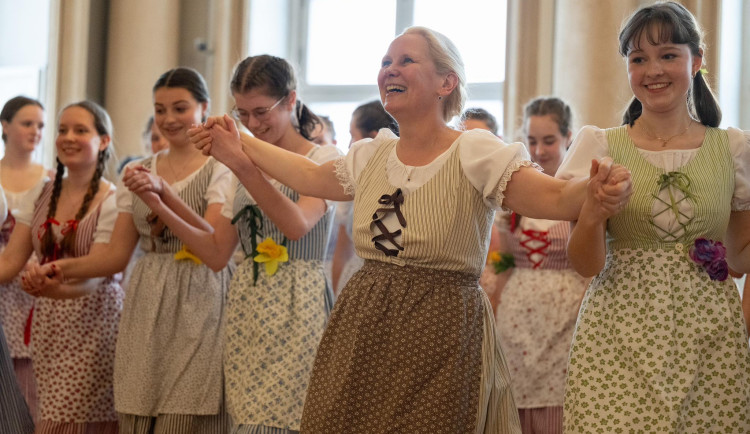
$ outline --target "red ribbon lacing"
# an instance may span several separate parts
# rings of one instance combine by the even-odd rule
[[[53,224],[59,226],[59,222],[55,219],[51,217],[50,217],[41,224],[38,233],[38,239],[41,240],[45,233],[45,232],[49,230]]]
[[[15,218],[9,210],[6,220],[5,220],[0,227],[0,241],[4,245],[8,243],[11,234],[15,226],[16,222]]]
[[[550,246],[551,242],[548,239],[548,232],[546,231],[523,230],[522,233],[529,238],[519,244],[527,250],[526,256],[533,265],[532,269],[536,269],[541,266],[542,262],[546,259],[547,255],[546,249]],[[528,244],[535,241],[543,243],[537,247],[532,247]],[[531,256],[536,254],[542,255],[535,260]]]
[[[65,223],[61,232],[64,236],[71,232],[76,232],[79,222],[78,220],[72,219],[73,220],[69,220]]]

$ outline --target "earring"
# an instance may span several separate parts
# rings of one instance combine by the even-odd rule
[[[439,95],[438,100],[442,100],[442,96],[440,96]]]

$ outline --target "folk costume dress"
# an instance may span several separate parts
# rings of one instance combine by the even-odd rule
[[[717,249],[713,266],[694,261],[689,254],[697,239],[723,242],[731,211],[750,210],[750,134],[733,129],[707,128],[702,146],[692,150],[649,151],[636,148],[625,126],[606,130],[586,126],[580,133],[559,170],[558,178],[586,174],[591,159],[608,155],[631,170],[634,191],[625,210],[607,221],[607,257],[604,268],[593,280],[582,303],[570,354],[564,410],[565,431],[570,433],[619,432],[750,432],[750,351],[738,291],[732,280],[715,272],[723,260]]]
[[[34,297],[23,291],[20,284],[20,276],[17,276],[13,281],[0,285],[0,323],[4,331],[15,371],[22,392],[28,404],[32,415],[38,416],[37,405],[36,384],[33,374],[31,359],[31,349],[27,326],[34,303]],[[4,191],[8,206],[8,214],[0,228],[0,250],[4,249],[16,224],[16,216],[24,203],[33,203],[38,197],[44,185],[48,179],[46,171],[42,171],[38,181],[31,189],[21,192],[14,192]],[[37,261],[33,257],[29,261]]]
[[[302,421],[303,433],[353,432],[382,433],[485,433],[520,432],[518,416],[509,386],[508,372],[497,340],[491,305],[477,283],[487,255],[489,234],[495,208],[502,206],[504,188],[515,170],[531,163],[522,144],[505,145],[489,132],[475,130],[463,133],[443,154],[424,167],[405,166],[396,155],[397,136],[383,128],[376,138],[357,142],[336,165],[342,185],[354,196],[354,243],[357,254],[366,261],[340,294],[318,351]]]
[[[288,240],[270,219],[263,213],[243,186],[238,183],[234,200],[228,201],[222,212],[225,217],[233,218],[246,258],[236,270],[229,289],[228,314],[225,336],[225,371],[228,409],[234,424],[233,433],[251,434],[270,434],[300,431],[300,420],[316,351],[333,304],[333,295],[325,274],[324,261],[336,207],[330,202],[324,215],[303,238],[295,241]],[[256,246],[267,238],[286,248],[288,260],[277,264],[278,268],[272,275],[267,272],[264,264],[255,262],[253,258],[257,256]],[[305,156],[320,164],[339,157],[341,153],[333,146],[316,146]],[[294,202],[299,199],[299,194],[275,181],[270,182]]]
[[[23,396],[16,380],[16,375],[14,374],[13,365],[2,328],[0,328],[0,432],[16,433],[23,434],[31,434],[34,429],[34,424]],[[8,211],[6,201],[0,186],[0,219],[5,217]]]
[[[118,193],[117,205],[120,212],[130,213],[140,237],[140,246],[145,253],[134,266],[131,274],[120,328],[115,365],[115,407],[120,415],[121,433],[224,433],[229,430],[223,404],[222,349],[226,291],[231,277],[232,266],[215,273],[206,265],[176,253],[183,251],[183,244],[169,229],[150,217],[151,209],[133,193],[122,187]],[[231,183],[231,171],[210,157],[198,170],[172,185],[181,199],[199,215],[203,215],[209,204],[225,202]],[[156,174],[156,155],[140,163]]]
[[[512,390],[518,408],[530,411],[522,411],[521,418],[525,432],[559,432],[562,426],[562,410],[569,352],[580,303],[589,281],[573,270],[567,258],[566,247],[570,232],[570,222],[527,218],[513,214],[510,218],[509,247],[514,257],[515,266],[502,291],[496,313],[497,327],[510,372]]]
[[[36,298],[31,328],[32,361],[38,389],[39,407],[41,422],[37,424],[37,433],[93,433],[117,433],[117,419],[114,409],[112,377],[115,347],[124,294],[119,274],[103,278],[92,293],[78,298],[57,300],[43,297]],[[46,218],[55,182],[47,182],[37,201],[25,204],[16,217],[18,224],[30,225],[34,250],[38,258],[43,258],[40,241],[47,230],[53,231],[57,243],[62,240],[64,231],[76,229],[73,257],[86,256],[94,243],[108,244],[117,214],[115,204],[115,186],[110,184],[108,196],[97,206],[91,208],[82,220],[62,222]]]

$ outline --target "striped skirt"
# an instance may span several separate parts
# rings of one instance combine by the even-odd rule
[[[527,408],[519,409],[519,414],[523,434],[563,434],[563,406],[555,407]]]
[[[16,377],[13,370],[9,352],[2,329],[0,327],[0,432],[5,433],[13,433],[24,434],[33,432],[34,425],[23,397],[16,381]]]
[[[220,414],[214,415],[194,415],[172,414],[161,414],[155,417],[118,413],[120,428],[119,434],[228,434],[230,423],[227,414],[223,410]]]
[[[349,432],[385,433],[396,432],[421,433],[521,433],[518,415],[509,386],[509,375],[497,340],[491,307],[475,276],[463,273],[408,266],[404,267],[376,261],[366,261],[362,269],[353,276],[338,299],[318,351],[303,414],[301,431],[306,433]]]
[[[38,422],[40,417],[39,411],[37,389],[36,380],[34,375],[32,362],[30,358],[12,358],[15,373],[21,392],[25,399],[31,415],[35,422]]]

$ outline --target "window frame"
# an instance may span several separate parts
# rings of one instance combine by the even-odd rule
[[[289,21],[290,43],[288,60],[298,67],[298,90],[304,97],[305,101],[313,103],[320,102],[332,103],[339,102],[365,101],[379,94],[377,84],[367,85],[315,85],[307,82],[307,56],[306,41],[308,29],[310,4],[310,0],[290,0],[291,4]],[[504,81],[496,82],[474,83],[467,83],[468,96],[472,100],[496,100],[503,104],[504,94]],[[414,0],[396,0],[396,20],[394,30],[394,37],[413,25],[415,4]],[[502,115],[498,114],[498,123],[502,124]]]

